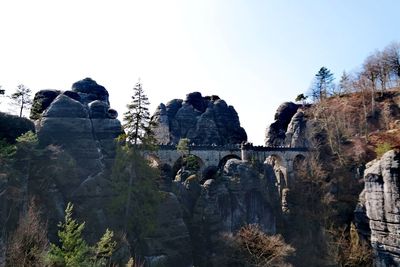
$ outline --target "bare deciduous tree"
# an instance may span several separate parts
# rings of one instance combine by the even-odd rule
[[[7,257],[7,264],[10,266],[37,266],[37,267],[45,265],[44,258],[49,244],[47,238],[47,227],[41,220],[37,207],[34,202],[35,201],[31,199],[27,212],[21,216],[17,228],[13,234],[8,244],[6,253]]]

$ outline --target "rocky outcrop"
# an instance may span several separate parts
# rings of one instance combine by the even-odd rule
[[[93,80],[90,78],[86,78],[84,79],[74,83],[72,86],[72,92],[76,92],[79,96],[83,104],[89,104],[90,102],[98,100],[103,102],[109,105],[109,95],[107,90],[102,86],[98,84]]]
[[[240,125],[238,114],[233,107],[228,105],[225,101],[216,96],[204,97],[198,91],[187,95],[185,100],[177,99],[172,100],[165,105],[161,103],[152,117],[152,121],[157,124],[154,130],[157,141],[161,144],[177,144],[181,138],[189,138],[190,142],[198,145],[203,144],[214,144],[218,145],[233,144],[237,144],[247,140],[247,136],[245,131]]]
[[[265,144],[268,146],[281,146],[285,145],[286,132],[289,124],[292,118],[296,113],[298,109],[298,105],[291,102],[285,102],[279,106],[275,114],[274,119],[275,121],[266,129],[266,133]]]
[[[307,121],[307,120],[303,111],[299,109],[294,115],[291,120],[288,126],[285,136],[285,145],[288,147],[306,147],[308,146],[308,142],[306,137]]]
[[[214,176],[214,179],[209,179],[200,185],[196,175],[190,175],[184,182],[174,181],[173,190],[177,195],[183,209],[185,221],[189,228],[191,236],[194,258],[194,265],[199,266],[224,266],[224,261],[221,257],[224,246],[223,235],[235,232],[246,224],[258,223],[262,229],[268,233],[276,233],[276,225],[280,212],[279,201],[275,185],[276,179],[271,172],[260,172],[253,168],[249,163],[234,159],[229,159],[225,165],[222,174]]]
[[[117,118],[116,110],[110,109],[107,90],[90,78],[74,83],[72,91],[43,90],[36,93],[30,118],[36,119],[35,123],[40,147],[59,147],[63,153],[63,161],[53,167],[61,169],[57,172],[62,173],[62,166],[67,165],[64,171],[68,172],[67,177],[56,175],[52,177],[42,176],[48,178],[31,182],[31,190],[38,188],[37,184],[48,184],[48,194],[44,195],[40,192],[35,193],[41,197],[40,201],[45,204],[49,221],[53,223],[60,220],[67,202],[71,201],[78,207],[76,212],[81,219],[86,221],[92,226],[87,231],[89,238],[97,239],[104,229],[110,225],[105,212],[107,199],[112,193],[109,178],[109,174],[116,151],[114,139],[122,133],[121,123]]]
[[[376,266],[400,266],[400,205],[400,152],[392,150],[384,154],[381,159],[368,163],[364,174],[365,186],[363,191],[360,196],[360,202],[356,210],[357,227],[362,234],[370,234],[369,238],[373,249]],[[365,226],[368,223],[369,229]]]
[[[105,88],[89,78],[84,79],[84,80],[74,83],[72,91],[67,91],[63,92],[54,90],[52,91],[48,90],[40,91],[35,95],[35,100],[33,105],[37,107],[36,112],[40,112],[40,114],[34,113],[30,117],[37,118],[36,125],[39,139],[42,146],[51,144],[60,146],[72,155],[78,164],[82,166],[82,177],[95,174],[101,171],[103,160],[114,156],[114,140],[122,131],[121,124],[116,118],[116,111],[109,108],[108,93]]]
[[[29,189],[39,196],[39,201],[43,204],[49,224],[50,239],[55,240],[56,226],[61,219],[67,202],[72,202],[76,205],[74,212],[80,221],[85,221],[90,227],[85,229],[85,238],[90,242],[98,239],[107,227],[119,229],[121,223],[115,220],[122,217],[114,212],[110,214],[110,206],[111,198],[115,196],[110,176],[116,152],[114,139],[120,135],[122,131],[117,112],[109,107],[108,93],[105,88],[88,78],[73,84],[71,91],[46,90],[38,92],[35,97],[35,110],[32,114],[31,118],[38,118],[35,122],[39,140],[40,147],[53,147],[57,150],[61,147],[61,159],[53,167],[50,163],[46,164],[49,169],[56,168],[55,175],[42,175],[35,180],[31,179]],[[146,261],[147,266],[171,266],[184,267],[191,266],[193,259],[189,232],[184,222],[181,207],[175,195],[164,192],[157,214],[155,228],[145,239],[143,243],[142,254]],[[125,252],[117,253],[124,259],[129,253],[129,248]],[[47,185],[46,193],[40,192],[44,185]],[[135,236],[128,230],[127,236]]]
[[[145,257],[147,266],[177,266],[187,267],[193,265],[192,251],[189,232],[187,227],[182,217],[182,212],[177,198],[174,194],[163,192],[163,200],[158,209],[157,218],[157,227],[151,234],[145,238]]]
[[[29,131],[35,132],[35,127],[33,123],[33,122],[28,119],[0,112],[0,140],[2,140],[9,143],[14,143],[18,137],[25,133]]]
[[[307,124],[307,119],[303,109],[307,107],[299,105],[290,102],[285,102],[279,106],[276,112],[274,117],[275,121],[266,129],[265,142],[265,146],[272,146],[301,147],[307,147],[308,145],[306,134]]]

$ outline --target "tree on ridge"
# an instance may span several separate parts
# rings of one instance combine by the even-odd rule
[[[330,70],[323,66],[323,68],[322,66],[316,75],[315,74],[314,82],[311,88],[311,93],[314,100],[321,100],[329,96],[332,92],[334,84],[333,85],[334,76],[331,72]]]
[[[142,84],[139,80],[133,89],[134,93],[131,98],[131,102],[127,105],[128,111],[124,113],[123,119],[125,123],[123,124],[126,134],[127,140],[135,145],[139,143],[143,143],[146,139],[146,135],[150,134],[150,115],[148,106],[150,105],[148,98],[144,92]]]
[[[16,92],[13,93],[10,97],[15,103],[17,105],[20,107],[19,117],[22,117],[22,113],[24,109],[28,108],[32,103],[31,96],[31,89],[22,84],[21,84],[17,86]]]

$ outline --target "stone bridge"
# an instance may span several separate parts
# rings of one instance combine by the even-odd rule
[[[287,185],[289,185],[294,168],[297,160],[303,159],[307,156],[308,148],[277,147],[254,146],[250,144],[245,144],[241,145],[227,145],[223,146],[205,145],[193,145],[189,146],[189,153],[197,158],[200,166],[200,173],[209,167],[214,166],[219,168],[223,167],[228,160],[234,158],[245,161],[251,161],[261,163],[269,163],[275,166],[275,171],[278,167],[284,178]],[[176,171],[180,166],[182,159],[182,154],[177,150],[175,145],[159,145],[159,149],[155,151],[144,151],[143,154],[155,166],[167,165]]]

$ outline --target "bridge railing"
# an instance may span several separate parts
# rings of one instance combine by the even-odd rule
[[[188,146],[190,151],[208,151],[212,150],[217,151],[238,151],[243,150],[260,152],[261,151],[294,151],[305,152],[310,150],[306,147],[300,147],[278,146],[255,146],[251,144],[239,144],[217,145],[199,145],[193,144]],[[162,144],[157,146],[159,150],[168,150],[168,151],[177,149],[175,144]],[[140,144],[136,146],[139,148],[144,148]]]

